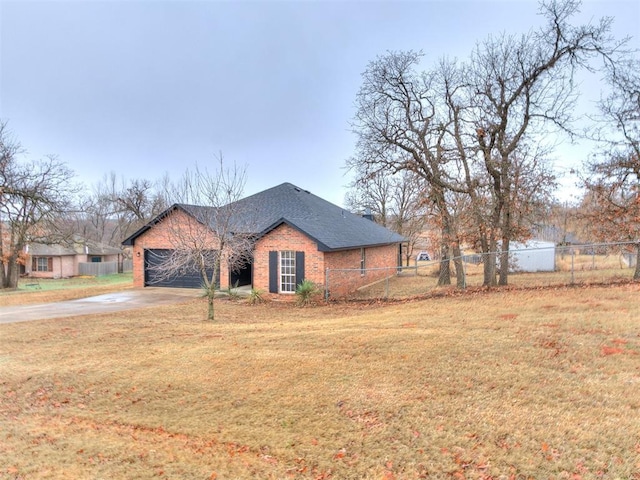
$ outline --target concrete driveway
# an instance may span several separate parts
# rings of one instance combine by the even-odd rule
[[[74,316],[106,313],[188,301],[201,295],[200,289],[145,288],[107,294],[74,300],[51,303],[18,306],[0,307],[0,323],[8,323]]]

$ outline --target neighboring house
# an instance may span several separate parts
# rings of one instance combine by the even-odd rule
[[[115,262],[117,266],[122,261],[122,250],[118,248],[109,246],[86,240],[77,240],[71,245],[31,243],[25,247],[25,262],[22,273],[31,277],[44,278],[65,278],[80,275],[81,263]]]
[[[228,264],[221,264],[219,284],[222,289],[237,285],[250,285],[256,289],[276,295],[294,293],[296,286],[305,279],[324,287],[327,270],[350,269],[341,281],[330,282],[330,295],[343,295],[360,287],[393,274],[401,258],[401,244],[405,238],[367,219],[349,212],[289,183],[285,183],[240,200],[233,204],[233,211],[243,218],[236,219],[243,233],[251,234],[253,241],[252,262],[238,271],[229,271]],[[154,267],[174,247],[168,239],[169,219],[204,218],[198,214],[209,207],[175,204],[124,241],[123,245],[132,247],[133,257],[134,286],[201,287],[200,274],[195,270],[173,278],[159,278],[154,273]]]

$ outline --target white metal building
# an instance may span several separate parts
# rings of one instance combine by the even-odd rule
[[[536,240],[531,240],[526,242],[510,242],[510,270],[516,272],[525,272],[554,271],[556,266],[555,262],[556,254],[556,248],[555,243],[546,241]]]

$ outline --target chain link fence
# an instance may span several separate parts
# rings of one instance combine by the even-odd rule
[[[537,241],[532,248],[523,246],[510,249],[508,285],[521,288],[537,288],[559,286],[620,283],[632,280],[636,269],[638,242],[584,244],[567,246],[541,245]],[[415,259],[411,265],[379,269],[327,269],[325,275],[325,299],[381,299],[392,298],[399,299],[432,294],[456,287],[456,277],[453,258],[450,263],[451,285],[438,286],[441,260],[419,261]],[[492,255],[466,252],[461,256],[465,288],[482,287],[484,282],[484,261]],[[495,259],[499,263],[500,252],[496,252]],[[496,264],[496,276],[500,269]],[[352,285],[361,285],[356,290]]]

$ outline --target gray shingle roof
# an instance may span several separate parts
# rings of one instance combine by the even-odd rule
[[[246,212],[254,225],[252,233],[263,235],[284,222],[299,230],[318,242],[320,251],[326,251],[403,242],[403,237],[367,219],[349,212],[307,191],[289,183],[285,183],[242,199],[233,205],[241,212]]]
[[[68,246],[57,244],[50,245],[46,244],[36,243],[32,243],[28,245],[27,250],[28,253],[33,256],[70,256],[78,254],[74,249]]]
[[[236,217],[236,231],[262,236],[283,223],[299,230],[317,242],[320,251],[328,251],[397,243],[404,241],[404,237],[358,215],[353,214],[307,191],[289,183],[284,183],[235,202],[229,206]],[[212,207],[179,204],[174,206],[182,209],[204,223],[216,215],[211,215]],[[153,222],[124,241],[124,245],[132,245],[136,237],[152,226]]]
[[[82,254],[95,255],[114,255],[122,253],[121,249],[90,240],[86,240],[76,236],[74,239],[66,244],[54,244],[32,243],[28,245],[28,253],[35,256],[62,256]]]

